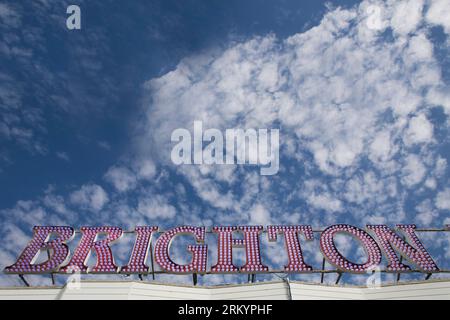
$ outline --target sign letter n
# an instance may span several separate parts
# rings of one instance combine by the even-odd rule
[[[67,7],[67,11],[65,12],[70,15],[69,16],[66,21],[66,25],[69,30],[80,30],[81,28],[81,11],[79,6],[77,5],[71,5]]]

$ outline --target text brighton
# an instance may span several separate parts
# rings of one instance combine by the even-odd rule
[[[131,232],[134,236],[134,245],[129,255],[128,265],[118,266],[115,261],[113,253],[113,242],[117,241],[125,233],[121,227],[80,227],[81,237],[72,256],[67,243],[75,237],[75,228],[68,226],[34,226],[34,236],[14,264],[5,268],[4,272],[12,274],[67,273],[75,272],[96,274],[101,273],[146,274],[153,272],[153,260],[165,272],[174,274],[263,273],[271,272],[262,259],[261,250],[261,236],[267,236],[270,242],[283,241],[286,249],[281,254],[286,256],[287,264],[282,267],[285,273],[310,273],[315,271],[310,262],[305,260],[302,250],[303,242],[314,240],[314,233],[319,233],[320,250],[324,258],[340,272],[365,273],[380,266],[384,257],[387,262],[383,272],[423,272],[429,274],[441,271],[420,240],[417,234],[419,230],[412,224],[397,225],[394,230],[385,225],[367,225],[365,229],[346,224],[335,224],[321,231],[314,230],[310,225],[271,225],[266,227],[260,226],[216,226],[207,231],[205,227],[181,226],[162,232],[158,226],[138,226]],[[339,234],[345,234],[356,239],[365,252],[365,263],[355,263],[346,258],[337,248],[334,237]],[[186,247],[192,256],[188,264],[179,264],[174,261],[169,249],[179,235],[189,235],[195,243]],[[211,233],[217,237],[217,255],[214,260],[215,264],[208,268],[208,246],[205,242],[206,233]],[[233,261],[233,250],[236,246],[245,249],[245,265],[236,266]],[[86,265],[90,252],[95,252],[96,260],[95,266],[90,267]],[[36,263],[39,254],[47,252],[45,261]],[[434,231],[450,232],[450,225],[446,225]],[[159,235],[154,243],[152,237]],[[151,257],[151,272],[148,264]],[[102,240],[97,239],[102,234]]]

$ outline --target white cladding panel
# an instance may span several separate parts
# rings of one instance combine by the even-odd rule
[[[71,287],[55,288],[48,287],[36,288],[0,288],[0,300],[9,299],[103,299],[131,299],[135,300],[142,299],[203,299],[208,300],[221,299],[226,300],[237,299],[241,300],[248,299],[271,299],[289,299],[288,285],[284,282],[276,282],[208,287],[200,287],[171,285],[159,283],[115,281],[85,281]],[[360,287],[353,287],[335,286],[290,282],[290,293],[293,300],[319,299],[438,299],[450,299],[450,281],[425,281],[427,282],[403,284],[382,287],[377,289],[372,289]]]

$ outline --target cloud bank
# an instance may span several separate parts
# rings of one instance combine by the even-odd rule
[[[132,143],[138,147],[128,157],[129,161],[112,166],[103,176],[107,184],[102,187],[100,182],[83,184],[64,198],[52,191],[44,197],[31,202],[19,202],[14,209],[2,210],[8,221],[1,228],[6,237],[30,231],[24,220],[29,216],[55,216],[72,225],[73,213],[84,209],[87,213],[75,221],[93,223],[108,222],[130,227],[139,224],[160,224],[166,228],[181,224],[312,224],[317,227],[339,222],[361,225],[372,223],[410,223],[439,227],[449,222],[448,145],[448,131],[450,108],[450,88],[443,75],[443,66],[435,53],[438,46],[448,46],[449,25],[446,12],[450,10],[448,1],[364,1],[352,8],[330,8],[318,26],[281,40],[274,35],[261,36],[183,59],[174,70],[145,83],[144,89],[149,101],[144,107],[147,116],[138,125],[146,130]],[[280,172],[274,176],[260,176],[257,169],[238,166],[173,166],[169,161],[171,132],[177,128],[190,128],[196,119],[211,128],[280,128]],[[428,243],[434,256],[444,257],[450,246],[448,237]],[[18,252],[15,247],[4,247],[3,253],[9,261]],[[444,32],[442,40],[432,37],[436,28]],[[320,256],[309,251],[316,263],[320,263]],[[348,242],[340,245],[349,249],[353,245]]]

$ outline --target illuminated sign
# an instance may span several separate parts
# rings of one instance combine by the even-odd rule
[[[153,262],[157,264],[162,272],[175,274],[262,273],[274,272],[264,264],[261,253],[261,238],[264,233],[270,242],[280,241],[284,238],[285,252],[279,252],[286,255],[287,262],[282,271],[288,273],[309,273],[317,271],[305,258],[302,252],[302,241],[310,241],[314,239],[314,233],[319,232],[320,249],[325,259],[340,272],[363,273],[380,267],[384,255],[388,265],[382,271],[397,273],[415,271],[429,274],[441,271],[416,234],[419,231],[450,231],[450,225],[446,225],[443,229],[420,230],[414,225],[398,225],[395,231],[385,225],[368,225],[365,230],[346,224],[335,224],[322,231],[313,230],[310,225],[274,226],[227,226],[215,226],[208,232],[205,227],[182,226],[161,232],[157,226],[138,226],[131,232],[135,235],[134,245],[127,266],[118,266],[115,261],[112,248],[113,243],[121,238],[124,232],[121,227],[80,227],[81,238],[72,256],[67,243],[75,237],[75,229],[68,226],[34,226],[34,236],[14,264],[5,268],[3,272],[12,274],[70,273],[75,272],[97,274],[147,274],[154,271]],[[365,262],[358,264],[347,259],[337,248],[335,238],[339,234],[346,234],[355,238],[366,253]],[[170,255],[170,247],[179,235],[191,235],[195,241],[195,245],[188,245],[186,249],[191,253],[191,259],[188,264],[177,264]],[[205,236],[207,232],[217,235],[217,252],[216,263],[208,269],[208,247],[205,243]],[[236,247],[245,248],[245,264],[241,266],[234,265],[233,252]],[[92,268],[86,265],[91,251],[95,252],[96,264]],[[43,262],[37,262],[37,258],[43,250],[48,252],[48,259]],[[159,235],[153,247],[153,238]],[[105,235],[102,239],[98,240],[99,235]],[[151,259],[151,269],[147,263]]]

